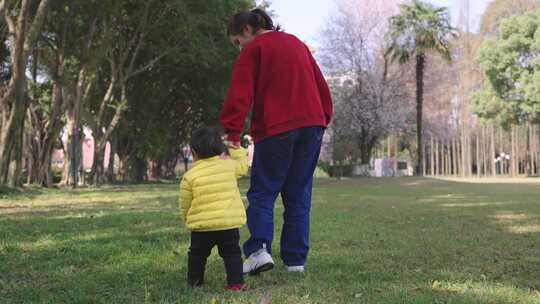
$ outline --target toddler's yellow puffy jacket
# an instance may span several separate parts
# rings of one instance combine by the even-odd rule
[[[240,195],[237,180],[248,172],[247,151],[242,148],[230,150],[231,156],[227,158],[219,156],[196,161],[191,169],[183,175],[180,188],[180,202],[181,212],[186,224],[187,228],[193,231],[215,231],[232,229],[242,227],[246,222],[245,208]]]

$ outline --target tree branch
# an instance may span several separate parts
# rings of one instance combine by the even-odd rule
[[[150,68],[165,56],[173,50],[171,49],[169,49],[158,56],[149,62],[145,65],[138,69],[137,70],[125,75],[122,80],[124,82],[133,77],[145,71]]]
[[[9,14],[9,8],[6,8],[7,5],[6,1],[2,1],[2,5],[4,6],[1,10],[5,21],[8,27],[8,34],[11,45],[13,46],[15,45],[15,41],[16,31],[15,24],[13,20]]]
[[[1,0],[0,3],[0,15],[4,16],[3,15],[7,5],[9,5],[8,1],[4,0]]]
[[[24,47],[25,59],[29,52],[30,52],[34,45],[37,37],[40,32],[45,19],[50,2],[50,0],[41,0],[36,14],[24,43]],[[23,0],[23,6],[25,1]]]
[[[102,125],[102,120],[108,103],[112,100],[114,88],[116,85],[116,78],[117,77],[113,76],[105,95],[102,100],[98,114],[96,118],[96,121],[98,125]]]
[[[119,105],[117,106],[115,115],[114,116],[104,134],[103,139],[106,142],[109,138],[119,122],[124,112],[127,107],[127,97],[125,85],[123,85],[122,88],[121,101]]]
[[[119,66],[123,67],[127,59],[132,48],[135,46],[135,50],[133,52],[131,57],[131,61],[129,66],[131,70],[135,60],[144,40],[148,23],[148,19],[151,1],[147,1],[143,14],[142,20],[139,24],[135,33],[134,32],[131,40],[129,41],[124,53],[121,57]]]

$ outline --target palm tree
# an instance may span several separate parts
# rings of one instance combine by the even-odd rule
[[[421,176],[423,171],[422,164],[423,157],[422,146],[423,90],[423,84],[424,72],[426,61],[426,53],[433,52],[440,54],[446,60],[451,61],[450,43],[450,39],[456,36],[455,28],[451,27],[449,13],[447,8],[438,8],[430,4],[417,0],[413,0],[409,3],[400,5],[401,13],[390,18],[390,27],[389,31],[390,45],[385,54],[390,57],[391,61],[397,61],[401,64],[408,63],[413,56],[416,57],[416,96],[417,118],[417,159],[416,174]]]

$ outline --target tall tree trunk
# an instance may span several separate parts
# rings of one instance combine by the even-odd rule
[[[26,179],[27,184],[33,184],[37,177],[36,168],[37,158],[37,154],[36,147],[38,146],[31,133],[27,132],[24,135],[24,143],[23,152],[25,155],[25,159],[27,174],[27,181]]]
[[[170,155],[168,157],[165,167],[166,170],[165,174],[166,178],[170,179],[174,179],[176,176],[175,170],[176,170],[178,159],[179,152],[177,152]]]
[[[464,171],[463,164],[463,149],[462,147],[463,141],[461,137],[460,138],[457,142],[457,149],[458,167],[458,172],[459,176],[464,176],[463,171]]]
[[[424,158],[423,156],[423,176],[426,176],[427,174],[426,169],[427,171],[427,166],[426,161],[427,163],[426,150],[426,143],[424,142],[422,146]],[[396,156],[393,163],[393,171],[395,175],[397,171],[397,165],[398,159],[397,155],[399,154],[397,150],[396,148],[395,153]]]
[[[495,163],[496,158],[495,141],[495,128],[493,124],[491,124],[490,127],[490,152],[491,160],[490,158],[491,169],[491,173],[492,177],[497,175],[496,161]]]
[[[449,140],[445,140],[445,158],[446,162],[445,171],[445,175],[448,176],[450,175],[451,166],[450,155],[450,144]]]
[[[105,154],[106,142],[103,142],[102,138],[98,139],[94,138],[93,164],[91,170],[91,177],[90,177],[92,185],[99,186],[105,182],[104,171],[104,160]]]
[[[121,91],[120,104],[116,107],[114,115],[110,122],[106,125],[106,129],[103,133],[103,128],[105,124],[103,120],[103,111],[101,109],[93,128],[94,139],[96,144],[94,151],[94,162],[91,173],[92,181],[95,185],[99,185],[105,181],[104,176],[103,162],[105,151],[105,147],[107,142],[118,125],[122,117],[127,106],[127,93],[126,84],[124,83],[121,87]],[[105,109],[105,105],[109,103],[112,98],[112,92],[116,86],[114,82],[111,82],[109,89],[102,101],[101,108]]]
[[[49,119],[41,146],[39,157],[39,169],[37,182],[41,185],[52,187],[53,181],[53,177],[51,165],[52,159],[51,159],[55,143],[59,138],[62,130],[61,111],[61,107],[63,99],[65,60],[64,62],[63,46],[61,46],[57,56],[56,70],[54,74],[54,79],[52,103]]]
[[[26,78],[25,74],[29,55],[34,48],[35,41],[41,29],[49,4],[50,0],[41,0],[31,23],[28,19],[31,3],[27,0],[22,0],[19,6],[16,23],[13,19],[12,9],[7,1],[1,1],[3,18],[8,31],[11,66],[11,77],[5,92],[0,98],[0,112],[2,112],[2,123],[0,135],[0,185],[19,186],[23,183],[20,177],[22,162],[22,150],[24,123],[28,104],[28,99],[26,95]]]
[[[503,153],[504,153],[503,131],[503,127],[499,127],[499,152],[499,156]],[[506,173],[506,161],[505,159],[501,159],[500,164],[500,171],[501,175],[505,175]]]
[[[518,157],[516,144],[517,146],[516,129],[516,125],[512,125],[511,128],[511,150],[510,169],[510,173],[512,177],[515,177],[516,175],[517,170],[516,165]]]
[[[394,138],[394,142],[393,148],[394,146],[394,153],[393,172],[397,175],[399,156],[399,141],[400,137],[399,133],[397,133]],[[426,152],[426,145],[424,142],[423,146],[424,150],[424,174],[425,176],[426,168],[426,156],[425,158]]]
[[[17,177],[12,176],[16,173],[16,161],[14,158],[18,156],[17,145],[18,129],[24,127],[24,117],[26,114],[26,105],[25,90],[26,86],[25,73],[27,62],[27,58],[25,58],[24,45],[27,32],[27,22],[29,11],[29,0],[23,0],[17,18],[16,25],[12,19],[10,7],[5,7],[3,11],[5,22],[8,28],[10,37],[11,77],[5,93],[0,97],[0,109],[3,113],[2,126],[0,136],[0,185],[17,186]],[[9,5],[2,0],[2,6]]]
[[[20,185],[19,176],[13,176],[21,170],[17,168],[18,158],[22,157],[22,137],[22,130],[24,130],[24,123],[26,112],[27,103],[24,92],[25,82],[23,81],[17,81],[19,82],[13,85],[17,86],[10,101],[5,101],[11,103],[10,107],[6,106],[2,109],[7,113],[7,119],[2,119],[2,130],[0,133],[0,185],[18,186]]]
[[[488,176],[488,160],[489,162],[488,150],[487,143],[488,145],[487,133],[487,129],[485,125],[483,125],[482,128],[482,164],[483,176]]]
[[[18,187],[22,186],[23,181],[21,177],[22,168],[23,148],[24,121],[25,123],[24,114],[21,119],[17,121],[19,127],[15,131],[13,141],[14,139],[14,144],[9,165],[8,174],[8,186],[13,187]]]
[[[481,170],[480,161],[480,140],[478,132],[476,132],[475,139],[475,145],[476,143],[475,150],[475,154],[476,176],[479,177],[480,177]]]
[[[133,163],[131,167],[133,171],[132,172],[132,177],[133,181],[138,182],[143,182],[147,180],[147,164],[145,159],[141,157],[134,157],[133,159]]]
[[[80,136],[79,121],[68,115],[67,126],[67,130],[68,134],[67,139],[67,144],[64,149],[64,163],[63,176],[60,185],[70,185],[75,188],[79,182],[79,178],[83,172],[82,165],[82,137]]]
[[[70,185],[76,187],[79,181],[79,173],[82,162],[82,154],[78,152],[81,151],[82,139],[80,135],[80,123],[79,116],[74,112],[78,110],[74,108],[70,111],[68,111],[67,124],[68,135],[67,140],[66,152],[65,154],[67,158],[64,163],[65,169],[64,173],[67,174],[63,179],[63,183],[66,185]]]
[[[467,167],[465,156],[466,158],[466,151],[465,153],[466,147],[466,140],[465,129],[463,125],[462,124],[461,140],[460,147],[461,147],[460,151],[461,161],[461,176],[464,177],[466,176],[466,165]]]
[[[458,174],[458,165],[457,148],[457,144],[455,136],[452,140],[452,154],[453,168],[452,175],[457,176]]]
[[[162,158],[158,158],[158,159],[153,161],[152,164],[152,177],[154,180],[158,180],[162,178],[163,159]]]
[[[435,176],[435,145],[433,135],[431,135],[430,138],[430,172],[431,176]]]
[[[123,183],[127,182],[129,179],[130,170],[129,165],[129,154],[119,154],[118,176]]]
[[[447,166],[446,157],[445,140],[442,140],[441,143],[441,161],[442,165],[441,166],[441,171],[442,169],[441,175],[445,176],[446,174],[446,168]]]
[[[526,137],[527,135],[526,143],[525,170],[525,174],[528,176],[532,176],[532,130],[531,126],[529,122],[527,122]]]
[[[440,155],[439,140],[440,139],[436,138],[435,143],[435,175],[438,176],[440,175]]]
[[[416,99],[417,121],[417,163],[416,174],[421,175],[423,171],[422,164],[423,157],[422,148],[422,143],[423,109],[423,97],[424,81],[423,83],[424,74],[425,56],[422,52],[416,55]]]
[[[540,146],[538,137],[537,126],[533,124],[532,128],[532,132],[533,146],[532,150],[533,160],[532,159],[533,165],[533,174],[535,177],[538,173],[539,168],[538,167],[538,154]]]
[[[390,158],[391,156],[391,136],[390,134],[387,138],[387,158]]]
[[[116,136],[112,136],[110,143],[110,148],[109,159],[106,176],[107,178],[107,182],[112,183],[116,182],[115,181],[115,174],[114,170],[115,164],[115,158],[117,147],[117,141]]]

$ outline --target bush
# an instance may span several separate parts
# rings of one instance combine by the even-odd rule
[[[329,174],[322,168],[323,167],[317,166],[314,173],[314,177],[317,178],[329,178]]]
[[[352,175],[354,165],[352,165],[348,164],[350,165],[344,165],[338,166],[340,165],[331,166],[329,171],[329,175],[332,177],[351,177]]]
[[[54,168],[52,170],[53,179],[53,183],[55,184],[60,183],[60,182],[62,179],[62,173],[63,175],[62,169],[58,169]]]
[[[332,166],[330,163],[331,162],[319,161],[318,166],[317,164],[318,168],[319,168],[328,174],[329,174],[330,171]]]

